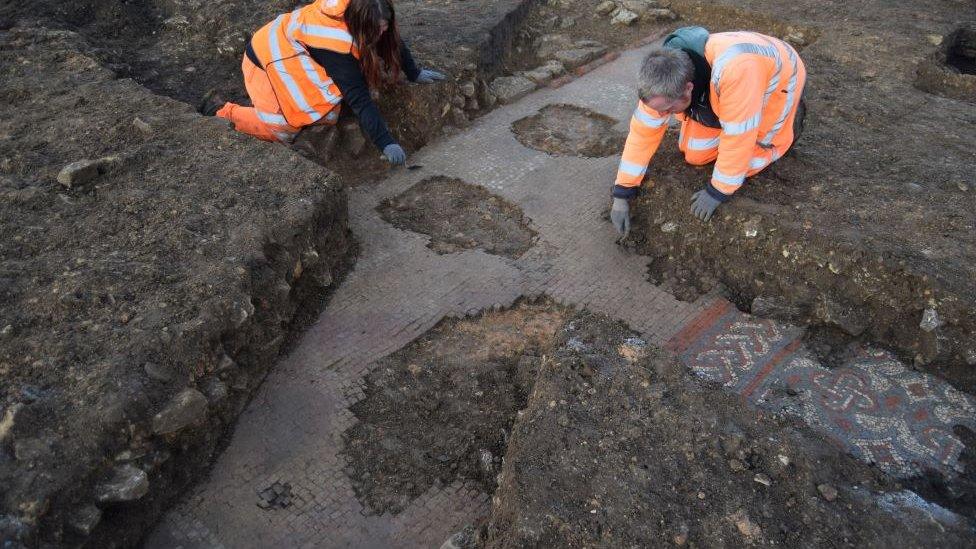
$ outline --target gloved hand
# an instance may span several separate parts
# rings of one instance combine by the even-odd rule
[[[406,159],[406,153],[400,145],[395,143],[386,146],[383,150],[384,155],[391,165],[403,165]]]
[[[705,190],[696,191],[692,196],[691,212],[700,219],[707,222],[711,217],[721,202],[713,197]]]
[[[610,214],[611,221],[617,231],[625,238],[628,236],[630,228],[629,200],[622,198],[614,198]]]
[[[422,69],[419,74],[415,81],[416,83],[429,84],[439,80],[443,80],[447,77],[444,74],[437,71],[426,69]]]

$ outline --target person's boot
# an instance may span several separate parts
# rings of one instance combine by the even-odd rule
[[[216,113],[226,102],[215,89],[210,89],[203,97],[198,107],[199,112],[205,116],[215,116]]]

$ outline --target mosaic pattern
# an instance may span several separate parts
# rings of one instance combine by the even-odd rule
[[[719,299],[667,344],[696,375],[742,395],[754,405],[799,417],[849,453],[895,476],[908,477],[933,469],[950,475],[956,471],[964,445],[952,430],[957,424],[976,429],[976,405],[972,398],[935,377],[909,369],[888,351],[870,347],[853,347],[850,360],[839,368],[826,368],[800,343],[801,329],[773,321],[755,318],[738,311],[728,302]]]

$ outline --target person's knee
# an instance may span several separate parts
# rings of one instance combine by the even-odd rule
[[[695,166],[702,166],[713,162],[717,157],[717,149],[709,150],[685,150],[685,158],[688,163]]]

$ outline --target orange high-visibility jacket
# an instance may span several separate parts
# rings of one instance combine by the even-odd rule
[[[722,126],[718,142],[718,153],[711,179],[711,186],[727,196],[733,193],[744,183],[756,146],[774,150],[774,160],[779,157],[776,151],[786,152],[792,141],[791,131],[780,132],[799,100],[796,93],[798,79],[806,75],[801,61],[793,48],[779,39],[752,32],[709,33],[703,54],[711,68],[710,103]],[[659,146],[668,125],[668,118],[639,101],[630,123],[630,132],[625,145],[615,184],[623,187],[635,187],[640,185],[649,162]]]
[[[350,0],[316,0],[314,3],[279,16],[257,31],[252,37],[251,45],[262,67],[266,72],[280,104],[284,120],[277,115],[264,115],[273,118],[264,122],[281,125],[284,121],[291,126],[299,128],[314,123],[334,110],[341,102],[341,93],[322,67],[311,58],[306,48],[319,48],[359,57],[359,51],[342,18]]]

